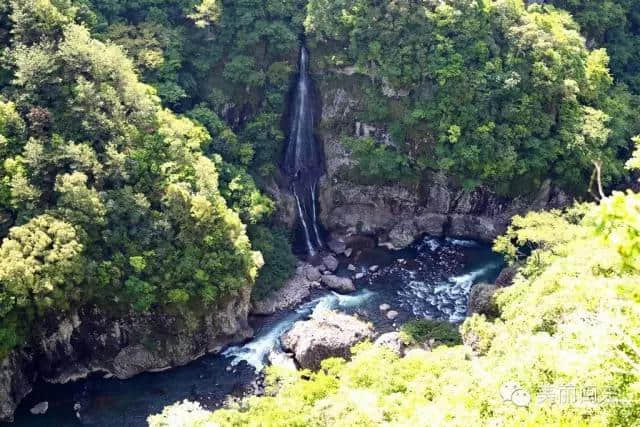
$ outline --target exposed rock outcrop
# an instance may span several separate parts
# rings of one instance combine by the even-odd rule
[[[284,286],[267,297],[261,300],[252,302],[251,313],[257,315],[269,315],[274,313],[297,305],[310,296],[312,289],[320,287],[319,281],[322,276],[318,269],[307,263],[296,268],[296,272],[294,276],[286,282]]]
[[[322,284],[333,290],[337,292],[344,293],[350,293],[355,291],[355,287],[352,280],[348,278],[340,277],[333,275],[324,275],[321,279]]]
[[[282,345],[285,350],[292,353],[299,366],[306,369],[318,369],[322,360],[331,357],[350,358],[350,350],[352,346],[367,339],[371,339],[374,334],[372,326],[354,317],[326,310],[322,310],[315,313],[311,319],[304,321],[297,322],[289,332],[282,337]]]
[[[494,297],[496,293],[500,288],[500,286],[493,284],[480,283],[472,287],[469,297],[467,315],[470,316],[473,314],[483,314],[487,316],[494,317],[500,316],[499,309],[495,301]]]
[[[382,144],[389,144],[389,134],[385,124],[364,124],[359,121],[359,112],[366,111],[367,97],[358,92],[358,79],[367,78],[355,72],[347,74],[330,72],[316,78],[323,105],[319,132],[324,148],[326,164],[326,174],[320,182],[320,217],[323,224],[335,239],[347,241],[348,237],[357,234],[365,234],[378,237],[386,247],[405,248],[423,234],[489,241],[503,233],[514,215],[531,211],[565,206],[569,201],[566,195],[545,181],[537,193],[512,199],[503,198],[483,187],[472,191],[461,188],[455,181],[441,174],[434,173],[423,178],[418,187],[394,183],[387,185],[366,185],[352,181],[345,172],[355,165],[348,150],[341,142],[342,135],[370,136]],[[392,93],[388,91],[390,96],[399,96],[407,94]]]
[[[57,326],[43,333],[43,338],[34,344],[29,353],[14,351],[0,363],[0,421],[10,420],[18,404],[31,391],[31,387],[38,376],[46,381],[54,383],[64,383],[84,377],[93,372],[101,372],[120,379],[126,379],[143,372],[158,371],[187,364],[207,353],[217,352],[229,344],[245,340],[254,334],[247,322],[251,289],[247,288],[193,319],[188,319],[178,316],[161,315],[156,313],[128,315],[117,318],[108,316],[96,308],[84,308],[68,318],[52,319],[49,323]]]
[[[33,371],[32,357],[25,353],[20,351],[12,351],[5,359],[0,362],[0,421],[12,421],[15,409],[19,403],[32,389],[32,385],[35,380],[35,375]]]

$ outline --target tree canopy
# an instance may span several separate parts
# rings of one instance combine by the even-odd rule
[[[323,60],[331,66],[355,65],[359,71],[373,78],[369,111],[361,119],[386,127],[418,177],[426,170],[444,171],[470,188],[483,184],[506,194],[518,194],[538,186],[546,178],[553,178],[575,194],[583,192],[594,160],[604,163],[610,181],[624,176],[622,156],[630,151],[629,140],[637,130],[637,117],[631,118],[632,100],[619,89],[614,90],[608,55],[604,49],[589,49],[575,22],[567,12],[547,6],[532,5],[527,8],[521,1],[478,1],[474,0],[431,2],[346,0],[338,1],[310,0],[305,24],[310,37],[321,52],[327,52]],[[408,97],[393,96],[403,90]],[[345,49],[331,49],[336,43]],[[621,123],[616,119],[623,116],[628,119]]]
[[[637,285],[640,280],[640,194],[618,192],[596,204],[581,204],[564,211],[541,212],[515,218],[507,233],[496,241],[495,248],[520,266],[513,286],[499,290],[495,297],[500,313],[494,320],[477,314],[464,321],[459,330],[465,345],[455,345],[456,336],[431,352],[416,348],[400,358],[385,347],[364,343],[355,348],[352,360],[326,359],[318,372],[289,370],[281,367],[269,368],[267,393],[210,413],[191,403],[176,404],[149,418],[152,427],[169,426],[169,420],[179,420],[189,426],[213,424],[260,426],[270,425],[341,426],[379,425],[424,425],[426,419],[433,425],[547,425],[580,426],[634,425],[640,415],[640,301]],[[408,328],[419,332],[429,329],[427,325]]]
[[[78,9],[65,2],[44,0],[13,0],[8,10],[12,23],[5,67],[11,78],[0,101],[0,138],[3,162],[0,171],[2,227],[9,231],[0,248],[0,299],[3,303],[0,317],[1,353],[28,338],[37,319],[51,312],[63,312],[73,306],[92,303],[114,310],[179,310],[215,305],[219,300],[252,285],[262,261],[259,253],[252,250],[241,216],[248,222],[257,221],[272,211],[271,202],[258,195],[252,180],[230,170],[217,154],[204,155],[212,138],[203,126],[163,108],[154,88],[140,82],[131,60],[116,45],[95,40],[84,25],[78,24]]]

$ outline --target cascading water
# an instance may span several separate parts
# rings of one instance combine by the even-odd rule
[[[285,154],[283,168],[296,201],[299,221],[308,254],[312,256],[324,246],[317,219],[317,183],[323,172],[322,158],[314,137],[314,116],[312,83],[309,74],[309,57],[307,49],[302,45],[300,52],[299,63],[299,74],[295,90],[288,143]]]
[[[99,374],[77,383],[49,385],[39,384],[21,406],[11,427],[40,427],[44,425],[60,427],[75,427],[81,424],[108,427],[146,427],[148,415],[161,412],[164,406],[185,400],[196,401],[209,409],[220,407],[230,397],[253,393],[258,372],[266,365],[271,352],[277,353],[282,351],[280,339],[297,321],[305,319],[317,311],[329,309],[349,314],[355,314],[373,323],[380,333],[396,329],[396,325],[412,319],[428,317],[458,322],[466,316],[467,301],[470,288],[475,283],[493,281],[502,267],[502,259],[485,246],[469,241],[425,238],[414,246],[404,250],[389,252],[380,248],[363,250],[357,265],[358,272],[366,275],[357,281],[358,292],[348,295],[321,291],[310,300],[291,310],[285,310],[268,317],[251,319],[256,336],[245,344],[227,348],[222,354],[206,356],[186,366],[152,374],[143,374],[125,381],[103,378]],[[49,409],[45,415],[32,415],[29,408],[43,401],[48,401]],[[381,304],[388,304],[398,313],[398,317],[391,321],[380,309]],[[314,241],[312,225],[308,222],[309,242]],[[356,275],[356,271],[351,272],[339,270],[338,274]],[[379,266],[374,272],[371,265]],[[309,218],[313,217],[313,211],[309,211]]]

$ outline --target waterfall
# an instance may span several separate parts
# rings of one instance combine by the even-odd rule
[[[317,182],[311,186],[311,193],[312,223],[314,232],[314,236],[318,247],[322,247],[323,245],[320,233],[318,229],[317,218],[317,205],[316,196],[317,186]]]
[[[305,214],[302,208],[300,200],[294,186],[293,192],[296,202],[298,210],[298,214],[304,234],[307,251],[309,255],[314,256],[315,254],[315,250],[311,241],[307,224],[305,218]]]
[[[296,201],[299,221],[305,243],[305,247],[309,255],[315,255],[316,251],[324,246],[317,218],[317,183],[323,172],[322,158],[314,136],[314,112],[312,84],[309,74],[309,56],[306,47],[302,46],[300,50],[299,65],[299,73],[293,99],[289,136],[284,159],[283,169],[289,180],[290,186]]]

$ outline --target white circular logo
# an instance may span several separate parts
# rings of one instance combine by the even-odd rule
[[[514,404],[519,407],[524,407],[528,406],[531,401],[531,397],[529,393],[520,386],[517,382],[513,381],[508,382],[503,384],[499,390],[500,394],[504,401],[510,401]]]

